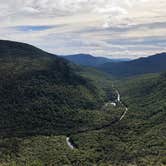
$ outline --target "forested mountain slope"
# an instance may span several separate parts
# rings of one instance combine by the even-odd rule
[[[94,109],[100,106],[103,102],[105,97],[104,93],[100,94],[97,87],[88,80],[78,75],[72,68],[67,61],[54,55],[45,52],[30,45],[15,42],[5,41],[0,41],[0,125],[1,127],[0,134],[6,136],[17,135],[53,134],[69,132],[71,130],[78,130],[80,126],[85,127],[90,123],[87,118],[79,118],[87,114],[83,111],[76,111],[79,109]],[[92,113],[87,113],[93,117]],[[92,120],[90,116],[89,120]]]
[[[65,164],[74,165],[87,163],[91,163],[87,157],[86,153],[79,151],[71,153],[70,149],[67,145],[66,140],[67,136],[72,134],[96,129],[110,124],[121,115],[122,110],[118,109],[105,112],[100,109],[104,106],[104,101],[110,100],[116,98],[113,94],[108,96],[103,86],[100,87],[101,83],[97,83],[100,75],[92,79],[88,75],[88,71],[82,73],[86,74],[80,74],[82,69],[69,63],[65,60],[54,55],[45,52],[30,45],[16,42],[6,41],[0,41],[0,136],[0,146],[2,147],[0,150],[0,165],[7,165],[61,165]],[[112,92],[111,81],[109,78],[106,84],[110,95]],[[79,158],[76,154],[80,154]],[[65,153],[69,156],[67,157],[64,153]]]
[[[165,159],[166,153],[166,113],[166,73],[161,74],[145,75],[144,76],[138,77],[134,79],[128,80],[126,82],[120,83],[120,90],[123,97],[124,102],[129,106],[128,119],[126,119],[126,122],[131,129],[127,137],[131,137],[131,145],[132,149],[136,156],[142,163],[147,163],[144,165],[148,165],[150,163],[154,165],[166,165],[166,157]],[[135,140],[132,139],[135,137]]]
[[[96,165],[103,166],[162,166],[166,165],[165,151],[166,147],[165,139],[166,113],[166,74],[146,75],[130,79],[116,80],[113,81],[109,74],[90,68],[83,68],[72,64],[67,61],[56,56],[45,52],[30,45],[14,42],[4,41],[0,41],[0,142],[0,165],[5,166],[21,166],[25,165],[30,166],[57,166],[61,165],[78,166],[92,166]],[[74,149],[69,146],[67,137],[73,145]]]
[[[166,53],[160,53],[162,54],[158,54],[144,58],[141,58],[127,62],[112,63],[110,62],[104,64],[98,67],[100,69],[111,74],[112,75],[116,77],[128,77],[145,74],[152,73],[157,73],[166,71]]]

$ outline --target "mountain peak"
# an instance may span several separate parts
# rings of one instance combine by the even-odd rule
[[[74,54],[76,55],[72,55],[64,56],[64,58],[76,64],[85,66],[96,67],[109,62],[118,62],[123,61],[127,61],[130,59],[112,59],[104,57],[96,57],[90,54]]]

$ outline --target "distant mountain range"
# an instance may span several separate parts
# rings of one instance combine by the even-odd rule
[[[64,58],[76,64],[85,66],[94,67],[110,74],[117,77],[127,77],[145,74],[150,73],[155,73],[162,72],[166,71],[166,53],[160,53],[162,54],[158,54],[143,58],[140,58],[135,60],[125,59],[111,59],[103,57],[95,57],[91,55],[87,54],[80,54],[64,56],[63,58]]]
[[[121,62],[115,63],[109,62],[99,66],[98,68],[106,72],[112,74],[110,75],[126,77],[138,75],[150,73],[155,73],[162,72],[166,71],[166,53],[160,53],[162,54],[158,54],[144,58],[141,58],[134,60],[126,62]]]
[[[89,54],[74,54],[76,55],[72,55],[64,56],[64,58],[76,64],[86,66],[94,67],[99,66],[106,63],[111,62],[117,62],[128,61],[131,59],[111,59],[103,57],[95,57]]]

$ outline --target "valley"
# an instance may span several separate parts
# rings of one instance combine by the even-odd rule
[[[0,166],[166,166],[166,0],[0,0],[0,126]]]
[[[58,56],[46,52],[28,44],[0,40],[0,47],[0,128],[0,165],[5,166],[64,166],[130,166],[164,166],[166,163],[166,143],[165,139],[166,123],[166,74],[162,71],[151,73],[140,74],[131,72],[129,76],[116,77],[108,72],[95,68],[76,65]],[[122,62],[126,64],[130,62]]]
[[[101,111],[105,111],[103,110],[108,108],[109,109],[110,109],[109,105],[111,104],[112,105],[115,107],[117,107],[118,103],[119,104],[123,105],[121,106],[124,107],[125,111],[123,113],[119,118],[118,120],[118,118],[113,122],[110,123],[112,124],[102,126],[99,128],[94,129],[95,131],[99,130],[104,129],[111,126],[113,124],[115,124],[122,120],[126,115],[128,110],[128,108],[122,103],[120,94],[118,90],[117,89],[115,90],[117,97],[115,100],[116,101],[110,101],[106,103],[104,103],[104,106],[103,106]],[[66,137],[66,142],[70,149],[74,149],[75,147],[74,143],[70,141],[72,140],[71,139],[70,137]],[[89,130],[85,131],[82,131],[75,134],[77,134],[89,132],[91,131]]]

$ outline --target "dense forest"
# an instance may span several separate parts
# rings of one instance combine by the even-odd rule
[[[110,75],[96,69],[78,66],[71,63],[55,55],[43,51],[30,45],[16,42],[4,41],[0,41],[0,165],[5,166],[52,166],[58,166],[62,165],[73,166],[91,166],[95,165],[104,166],[162,166],[166,165],[166,143],[165,139],[166,123],[166,73],[151,74],[147,74],[137,77],[116,80]],[[71,149],[66,142],[66,137],[70,137],[70,142],[74,145],[74,149]],[[117,98],[120,94],[120,99]]]
[[[1,108],[0,115],[1,135],[3,136],[14,135],[12,136],[31,134],[29,135],[44,134],[57,134],[67,132],[70,130],[74,130],[80,127],[89,124],[88,119],[78,118],[86,115],[86,113],[80,109],[94,109],[99,107],[105,100],[106,96],[102,90],[98,90],[98,88],[88,80],[75,73],[70,65],[67,61],[56,56],[44,52],[31,46],[23,44],[5,41],[1,41],[0,46],[1,53],[0,56],[0,98]],[[92,113],[87,112],[87,114],[92,114]],[[76,121],[78,121],[76,126]]]

